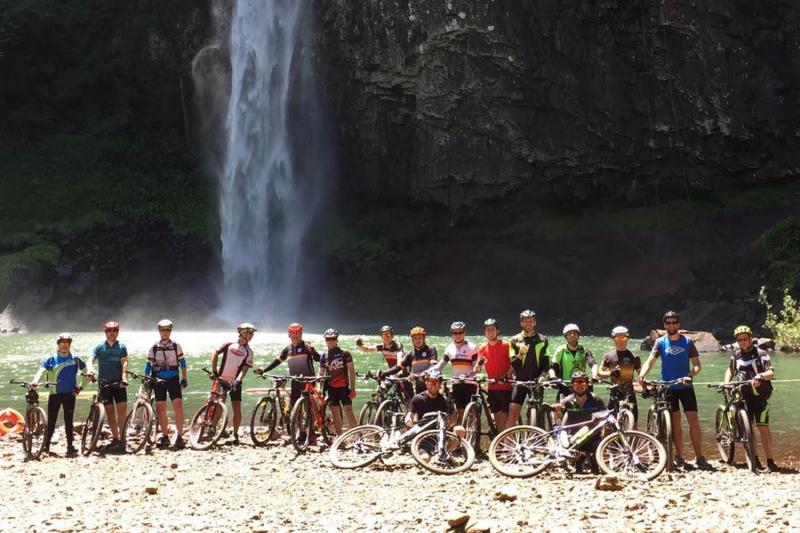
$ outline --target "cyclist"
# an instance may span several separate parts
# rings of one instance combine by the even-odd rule
[[[549,347],[548,338],[536,332],[536,313],[531,310],[523,310],[520,315],[520,323],[522,331],[510,339],[510,344],[513,351],[511,358],[511,365],[514,370],[515,380],[530,381],[538,380],[550,367]],[[530,389],[515,385],[512,391],[512,397],[509,412],[509,425],[515,425]]]
[[[651,370],[657,359],[661,358],[661,380],[668,381],[687,377],[692,378],[700,373],[701,365],[698,352],[692,340],[679,333],[680,321],[678,314],[673,311],[667,311],[662,318],[666,333],[657,339],[647,360],[640,371],[639,378],[640,384]],[[691,383],[670,385],[673,436],[676,451],[675,464],[680,467],[685,464],[682,454],[682,433],[679,402],[682,405],[689,429],[691,442],[696,456],[695,467],[701,469],[713,469],[702,454],[702,444],[695,391]]]
[[[484,321],[484,332],[487,340],[478,349],[478,360],[475,367],[475,373],[480,372],[484,366],[488,377],[497,382],[488,384],[488,398],[490,410],[494,417],[498,431],[504,430],[508,422],[508,413],[511,400],[511,384],[502,382],[510,378],[511,373],[510,352],[510,344],[506,341],[499,338],[499,324],[495,319],[491,318]]]
[[[424,417],[425,414],[432,412],[448,412],[448,403],[446,398],[440,393],[443,377],[440,371],[436,369],[432,369],[427,371],[424,378],[425,390],[415,395],[410,402],[409,409],[405,416],[405,423],[407,427],[411,428]],[[457,435],[463,439],[466,435],[466,431],[464,427],[457,424],[457,414],[454,412],[449,415],[448,426]]]
[[[563,425],[583,422],[591,419],[592,414],[605,409],[605,404],[601,398],[589,391],[589,376],[581,370],[575,370],[571,376],[571,394],[565,396],[553,406],[558,416],[564,411]],[[580,450],[588,453],[590,458],[590,466],[592,473],[598,473],[598,467],[594,458],[594,453],[603,435],[598,432],[582,442],[579,447]],[[573,438],[580,439],[581,432],[586,432],[589,427],[585,425],[586,429],[581,428]],[[576,470],[581,471],[581,463],[576,463]]]
[[[410,371],[409,377],[416,380],[414,389],[416,394],[423,392],[426,388],[424,381],[418,376],[428,370],[437,363],[438,355],[435,347],[431,347],[426,344],[426,331],[423,327],[417,326],[411,329],[410,334],[412,342],[412,350],[406,353],[402,361],[385,372],[379,372],[380,378],[387,375],[391,375],[401,371],[406,372]]]
[[[83,360],[72,355],[71,350],[72,337],[70,333],[60,333],[57,338],[57,354],[43,360],[40,367],[32,380],[32,384],[35,388],[43,374],[47,374],[46,381],[56,383],[55,392],[49,395],[47,409],[48,425],[45,452],[49,452],[50,442],[54,432],[59,409],[63,406],[63,415],[67,446],[67,456],[73,456],[77,454],[77,450],[73,445],[73,420],[76,397],[86,382],[86,372],[87,366]],[[77,383],[77,373],[82,370],[83,379],[80,387]]]
[[[328,403],[331,407],[336,433],[341,435],[342,429],[342,411],[343,411],[351,428],[357,425],[352,406],[352,400],[356,398],[355,377],[355,369],[352,355],[349,351],[345,351],[338,347],[338,339],[339,333],[334,329],[328,329],[324,333],[327,349],[320,359],[320,375],[327,375],[331,378],[326,382],[325,387]],[[334,408],[341,406],[341,410]]]
[[[554,379],[560,379],[566,381],[570,380],[573,371],[580,371],[588,375],[597,376],[597,367],[592,352],[579,343],[580,331],[578,324],[567,324],[562,332],[567,342],[558,347],[553,356],[549,372],[549,376]],[[558,391],[556,401],[572,392],[569,386],[561,385]]]
[[[762,443],[767,460],[767,468],[771,471],[775,472],[780,470],[773,457],[772,438],[769,426],[769,401],[773,388],[771,382],[774,378],[774,372],[767,352],[754,346],[752,331],[749,326],[743,325],[738,327],[733,331],[738,347],[731,356],[730,363],[725,373],[725,382],[731,382],[735,377],[739,380],[754,380],[751,386],[742,388],[742,393],[748,413],[754,420],[760,434]]]
[[[641,358],[633,354],[627,347],[630,335],[629,330],[624,326],[618,326],[612,329],[611,335],[616,348],[604,354],[603,359],[597,371],[597,376],[602,379],[609,379],[618,386],[615,393],[611,394],[609,400],[609,410],[618,410],[620,401],[625,400],[633,404],[634,425],[638,420],[638,404],[633,386],[634,378],[634,372],[640,372],[642,367]]]
[[[127,410],[127,388],[128,356],[126,345],[117,340],[120,327],[119,323],[115,321],[110,321],[104,324],[104,329],[106,340],[96,346],[93,350],[91,359],[87,362],[89,379],[94,379],[94,362],[97,361],[98,367],[97,376],[98,380],[118,381],[119,383],[106,388],[100,400],[104,405],[107,417],[107,421],[112,433],[112,441],[106,449],[110,452],[124,453],[125,448],[121,438]]]
[[[248,369],[252,367],[254,358],[253,352],[249,344],[257,330],[253,324],[247,322],[237,325],[238,337],[237,341],[225,343],[212,353],[211,364],[213,375],[218,377],[222,381],[230,385],[230,398],[233,411],[233,445],[239,445],[238,432],[242,417],[241,406],[242,396],[241,385],[247,373]],[[218,367],[217,363],[220,355],[222,356]],[[223,392],[223,402],[227,394]]]
[[[394,335],[394,329],[389,325],[384,325],[380,330],[380,335],[383,343],[372,346],[364,345],[363,340],[359,338],[355,342],[361,352],[380,352],[383,356],[389,368],[397,365],[398,361],[402,361],[403,355],[403,349],[402,344],[395,340]]]
[[[290,340],[290,344],[286,346],[278,357],[271,362],[263,369],[256,369],[257,374],[270,371],[276,367],[282,362],[287,361],[290,376],[315,376],[314,361],[320,362],[320,355],[313,346],[302,339],[303,327],[301,323],[291,323],[288,327],[288,333]],[[306,385],[292,380],[290,398],[290,405],[295,405]]]
[[[170,447],[167,407],[166,401],[168,393],[172,404],[175,417],[176,437],[174,445],[176,449],[184,449],[183,430],[184,416],[182,400],[182,390],[188,386],[186,361],[181,346],[171,340],[171,334],[173,330],[173,324],[168,318],[158,322],[157,326],[160,338],[148,351],[145,367],[145,375],[152,375],[166,382],[157,383],[154,388],[157,415],[162,434],[157,446],[161,448]],[[177,377],[180,368],[181,380]]]
[[[466,329],[465,323],[461,321],[454,321],[450,328],[453,341],[446,348],[442,360],[432,367],[439,371],[448,361],[452,365],[452,377],[474,377],[474,366],[477,360],[477,347],[465,337]],[[452,387],[452,397],[456,406],[458,419],[460,420],[464,410],[475,390],[475,385],[467,383],[454,383]]]

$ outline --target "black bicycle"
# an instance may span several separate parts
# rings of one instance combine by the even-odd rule
[[[17,380],[11,380],[9,384],[17,384],[26,389],[26,397],[27,407],[24,419],[24,426],[22,434],[22,442],[25,455],[27,460],[37,460],[49,444],[48,425],[48,421],[47,416],[43,408],[38,405],[39,397],[37,387],[42,386],[48,388],[56,384],[48,382],[36,385],[30,383]]]
[[[271,440],[276,438],[277,434],[284,430],[290,435],[290,409],[289,394],[284,388],[290,377],[264,374],[257,375],[262,379],[273,379],[273,386],[266,390],[266,394],[256,403],[250,418],[250,433],[253,444],[257,446],[264,446]]]
[[[758,462],[755,450],[754,434],[751,422],[751,418],[742,395],[742,387],[752,385],[752,380],[710,384],[708,386],[716,389],[723,395],[724,404],[717,407],[715,417],[715,438],[721,458],[726,464],[734,464],[735,444],[740,443],[744,451],[748,469],[756,473]]]
[[[403,376],[384,376],[381,385],[384,389],[384,398],[375,411],[374,418],[366,423],[373,424],[389,429],[392,423],[392,412],[406,412],[407,408],[407,402],[403,391],[406,384],[411,383],[411,378]]]
[[[490,410],[487,392],[480,385],[485,382],[491,384],[498,382],[493,379],[470,379],[462,378],[459,382],[474,384],[476,389],[464,411],[461,424],[466,430],[466,438],[477,454],[487,449],[491,442],[499,433],[493,415]],[[483,420],[486,420],[487,431],[483,432]]]
[[[129,371],[127,375],[141,382],[133,405],[126,418],[123,430],[123,439],[127,453],[134,454],[142,450],[145,446],[154,444],[158,424],[156,423],[154,388],[157,383],[163,383],[165,380],[156,377],[141,375]]]
[[[112,387],[121,383],[121,380],[110,381],[108,380],[98,380],[98,390],[93,396],[91,405],[81,433],[81,454],[87,456],[97,449],[97,444],[104,424],[106,419],[106,413],[105,406],[101,403],[100,399],[106,396],[106,391]]]
[[[547,388],[556,388],[561,384],[566,383],[562,380],[558,379],[540,382],[538,381],[525,381],[509,380],[508,383],[526,388],[530,391],[527,396],[525,409],[517,423],[535,426],[545,430],[550,430],[555,424],[553,410],[552,406],[544,401],[544,390]]]
[[[618,423],[628,430],[633,430],[636,422],[634,411],[636,407],[635,400],[635,393],[632,384],[615,384],[608,381],[600,380],[600,382],[608,385],[609,394],[611,401],[616,407],[614,410],[617,417]]]

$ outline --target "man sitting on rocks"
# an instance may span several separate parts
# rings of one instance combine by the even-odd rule
[[[410,402],[409,409],[405,417],[405,425],[410,428],[414,426],[418,421],[422,420],[425,414],[440,411],[445,413],[449,411],[447,399],[440,393],[443,377],[439,370],[430,370],[424,375],[426,390],[414,396]],[[448,427],[457,435],[463,439],[466,435],[466,431],[464,427],[457,424],[457,416],[455,410],[449,415]]]
[[[589,378],[583,371],[574,371],[571,377],[572,393],[562,398],[560,402],[553,406],[557,416],[565,412],[562,425],[574,424],[591,420],[593,414],[605,410],[605,404],[600,397],[589,391]],[[585,425],[569,437],[569,444],[580,443],[577,449],[588,454],[592,473],[598,473],[598,468],[594,457],[594,453],[602,437],[599,431],[592,435],[587,437],[591,429],[591,425]],[[583,461],[577,461],[576,470],[581,471]]]

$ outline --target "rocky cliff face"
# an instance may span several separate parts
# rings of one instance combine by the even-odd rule
[[[652,195],[684,196],[728,188],[737,183],[754,183],[797,176],[800,170],[798,158],[800,63],[800,7],[793,1],[750,2],[739,0],[631,2],[614,0],[567,2],[556,0],[430,0],[355,2],[348,0],[317,0],[320,20],[320,50],[331,119],[338,127],[341,163],[349,184],[367,193],[457,206],[518,191],[528,200],[546,198],[595,203],[610,199],[637,201]]]

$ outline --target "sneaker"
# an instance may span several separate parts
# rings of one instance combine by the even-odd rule
[[[239,446],[240,445],[240,441],[237,434],[237,436],[234,436],[234,437],[230,444],[235,446]]]
[[[756,470],[764,470],[764,468],[759,458],[756,458]]]
[[[173,444],[174,449],[179,450],[184,449],[186,445],[184,440],[182,436],[178,435],[175,440],[174,445]]]
[[[771,472],[780,472],[781,468],[775,463],[773,459],[767,459],[767,469]]]
[[[707,470],[711,471],[715,468],[709,463],[708,463],[704,456],[697,456],[695,463],[695,467],[701,470]]]
[[[125,449],[125,445],[121,440],[113,439],[105,448],[106,453],[124,453]]]
[[[681,454],[676,454],[673,460],[673,464],[675,468],[684,468],[686,464],[686,463],[684,459]]]
[[[69,443],[67,448],[67,452],[66,453],[67,457],[72,457],[77,456],[78,452],[78,450],[74,447],[72,443]]]
[[[162,435],[157,444],[158,449],[166,449],[170,447],[170,440],[168,436],[164,435]]]

